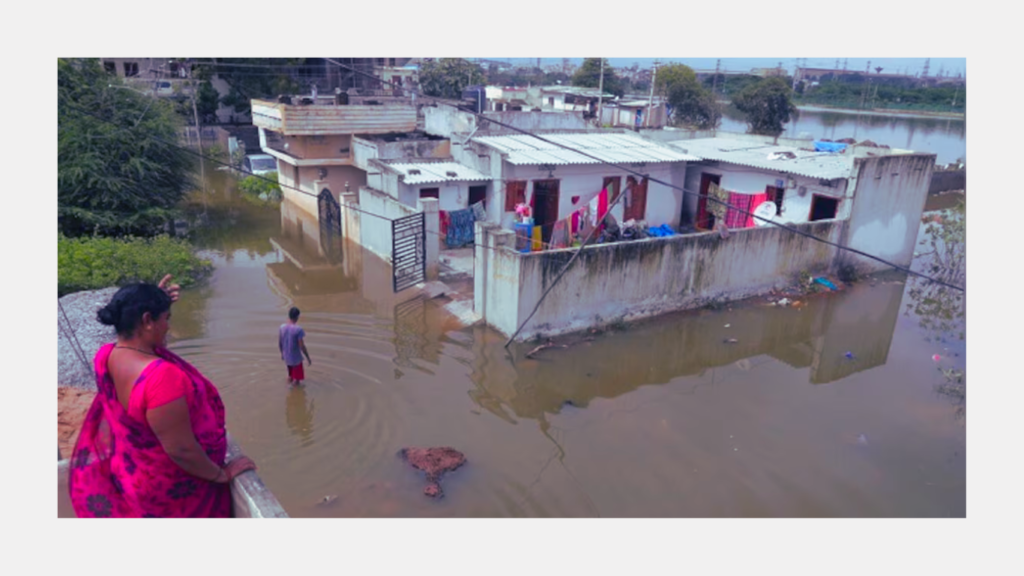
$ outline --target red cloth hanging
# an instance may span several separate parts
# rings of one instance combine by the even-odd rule
[[[726,214],[725,221],[726,226],[730,228],[745,228],[747,225],[748,216],[743,212],[749,209],[752,196],[748,194],[729,192],[729,208]]]
[[[765,193],[756,194],[752,195],[749,208],[749,212],[753,213],[760,205],[768,200],[768,195],[765,191]],[[753,227],[758,223],[752,216],[747,216],[747,223],[746,227]]]

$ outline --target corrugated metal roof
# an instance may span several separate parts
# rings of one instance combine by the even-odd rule
[[[849,155],[808,151],[790,146],[773,145],[752,141],[724,138],[707,138],[668,142],[672,146],[703,159],[719,161],[773,171],[815,178],[828,179],[849,178],[853,167],[853,158]],[[795,158],[768,159],[771,154],[787,152],[793,154]]]
[[[695,161],[700,158],[631,134],[541,134],[542,137],[553,142],[579,150],[607,162],[622,163],[645,163]],[[493,148],[506,155],[509,162],[514,165],[555,164],[593,164],[599,161],[581,154],[525,135],[476,137],[473,141]]]
[[[403,182],[407,184],[415,184],[454,181],[470,181],[491,180],[490,176],[485,175],[467,166],[454,162],[406,162],[396,163],[386,162],[385,164],[403,176]],[[418,170],[420,174],[410,173],[414,170]],[[449,172],[456,175],[452,177]]]

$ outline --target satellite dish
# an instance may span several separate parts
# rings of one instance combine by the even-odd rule
[[[765,226],[769,224],[760,218],[771,220],[776,216],[776,206],[774,202],[766,201],[760,204],[753,210],[753,214],[759,218],[754,218],[755,226]]]

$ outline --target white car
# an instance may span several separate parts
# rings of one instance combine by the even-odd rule
[[[277,171],[276,158],[267,154],[252,154],[245,157],[243,161],[243,172],[255,175],[265,175]]]

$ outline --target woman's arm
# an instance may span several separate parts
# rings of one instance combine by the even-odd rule
[[[168,456],[180,467],[188,473],[201,479],[213,482],[224,483],[230,481],[231,475],[226,469],[219,466],[210,459],[200,445],[192,432],[186,399],[182,397],[147,411],[146,418]]]

